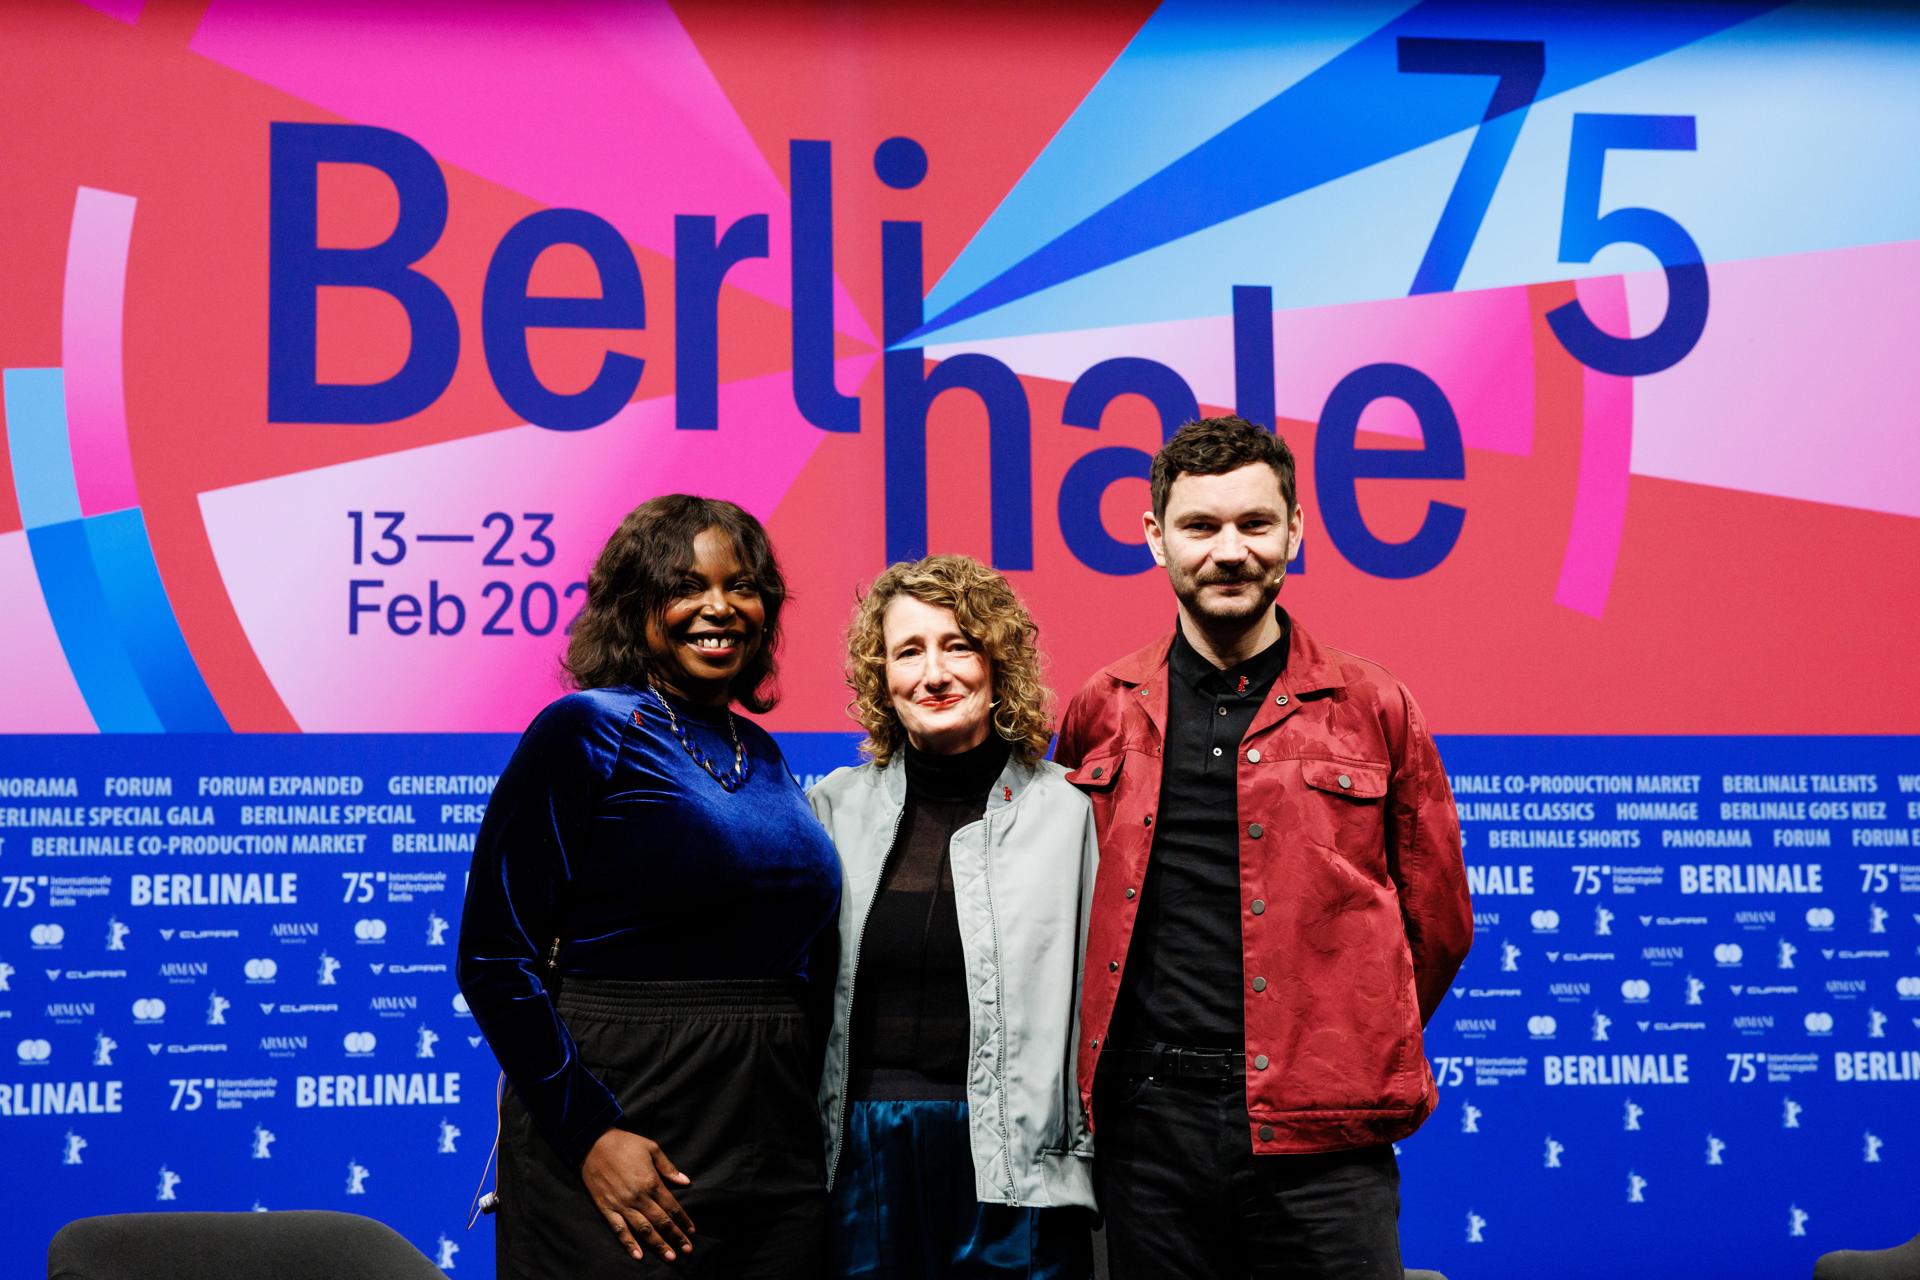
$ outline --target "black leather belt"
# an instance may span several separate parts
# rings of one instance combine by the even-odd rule
[[[1161,1078],[1226,1079],[1245,1075],[1246,1054],[1235,1051],[1156,1044],[1150,1047],[1120,1047],[1107,1050],[1100,1058],[1099,1069],[1129,1075]]]

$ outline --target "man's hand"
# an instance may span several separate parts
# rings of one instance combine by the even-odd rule
[[[615,1127],[604,1132],[590,1150],[581,1167],[582,1179],[597,1208],[629,1253],[638,1261],[644,1257],[643,1245],[671,1263],[676,1257],[676,1250],[691,1252],[694,1224],[668,1188],[669,1183],[682,1187],[690,1185],[690,1178],[678,1170],[654,1140]]]

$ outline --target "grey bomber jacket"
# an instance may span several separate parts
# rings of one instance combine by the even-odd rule
[[[969,992],[970,1056],[966,1089],[976,1192],[982,1203],[1039,1207],[1095,1205],[1091,1173],[1092,1139],[1076,1085],[1077,1026],[1083,957],[1097,861],[1097,846],[1090,802],[1051,761],[1029,766],[1014,755],[992,787],[983,818],[954,832],[949,852]],[[837,1172],[844,1133],[850,1016],[864,926],[905,807],[905,764],[897,756],[887,767],[840,768],[811,788],[809,801],[838,849],[843,865],[839,968],[818,1104],[825,1132],[829,1188]]]

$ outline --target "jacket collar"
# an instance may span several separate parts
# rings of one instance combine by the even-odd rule
[[[1345,681],[1338,664],[1329,652],[1321,647],[1298,620],[1288,615],[1291,622],[1288,661],[1276,685],[1297,696],[1344,687]],[[1152,643],[1110,665],[1106,673],[1118,683],[1128,687],[1146,686],[1164,689],[1168,676],[1169,656],[1174,635],[1171,631]]]

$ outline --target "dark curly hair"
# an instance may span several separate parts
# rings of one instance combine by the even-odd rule
[[[670,493],[646,501],[629,512],[602,549],[587,579],[587,603],[575,622],[562,667],[578,689],[645,684],[651,675],[672,678],[648,643],[650,624],[663,623],[666,609],[695,560],[694,541],[701,532],[712,528],[730,539],[742,566],[756,583],[766,612],[761,642],[732,683],[728,696],[750,711],[762,714],[778,702],[776,680],[781,614],[788,593],[766,532],[756,518],[731,501]]]
[[[1277,434],[1234,414],[1189,421],[1168,439],[1152,460],[1149,480],[1154,519],[1163,520],[1172,483],[1182,474],[1222,475],[1253,463],[1265,463],[1274,469],[1289,513],[1296,504],[1295,462],[1289,446]]]
[[[962,633],[979,648],[989,662],[995,696],[991,727],[1029,764],[1042,757],[1052,736],[1051,695],[1042,678],[1037,625],[1004,576],[978,561],[963,555],[932,555],[911,563],[895,563],[879,576],[861,599],[847,634],[848,660],[847,681],[855,696],[849,709],[868,735],[860,750],[883,768],[907,741],[906,731],[894,709],[887,683],[883,622],[891,601],[904,595],[952,612]]]

